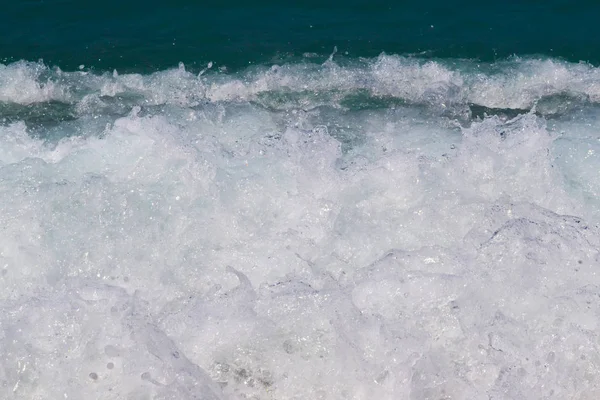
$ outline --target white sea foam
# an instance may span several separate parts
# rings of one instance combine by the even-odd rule
[[[68,92],[69,86],[61,84],[55,81],[55,76],[48,76],[49,70],[43,64],[37,63],[18,62],[7,66],[0,63],[0,102],[9,102],[21,104],[28,104],[53,100],[67,101],[69,98]]]
[[[478,73],[473,63],[457,62],[455,67],[385,55],[349,66],[301,64],[245,71],[234,76],[203,74],[200,78],[182,68],[146,75],[53,72],[42,65],[19,63],[4,67],[0,80],[0,101],[18,108],[0,128],[0,398],[197,399],[440,399],[598,398],[600,365],[598,332],[600,313],[599,144],[593,67],[552,61],[512,60]],[[501,114],[466,123],[438,111],[471,103],[494,108],[529,108],[544,95],[588,96],[581,108],[551,120],[531,112],[512,118]],[[367,109],[340,106],[343,93],[358,89],[407,100],[411,104]],[[21,107],[53,100],[72,104],[74,118],[32,123]],[[10,75],[31,77],[28,93],[10,94]],[[316,92],[315,96],[289,97],[289,93]],[[541,88],[543,73],[556,78]],[[55,92],[42,91],[51,81]]]
[[[471,103],[491,108],[508,109],[531,109],[543,98],[556,95],[564,95],[595,103],[600,102],[600,69],[584,63],[575,64],[549,59],[526,59],[516,58],[491,64],[460,60],[450,62],[441,60],[431,61],[382,54],[379,58],[348,62],[342,66],[330,61],[322,65],[311,63],[290,64],[268,68],[261,66],[231,75],[215,73],[194,74],[183,67],[147,75],[110,73],[99,75],[84,71],[66,72],[49,68],[40,63],[19,62],[6,66],[0,64],[0,101],[21,104],[30,104],[52,100],[77,103],[92,96],[106,98],[123,97],[148,105],[170,104],[192,106],[208,101],[255,101],[261,94],[269,92],[312,93],[329,92],[328,103],[335,104],[344,95],[357,90],[365,90],[375,96],[392,96],[414,103],[436,104],[446,107],[459,103]],[[305,106],[319,105],[318,96],[306,100]]]

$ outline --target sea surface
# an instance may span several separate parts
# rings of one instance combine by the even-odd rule
[[[600,3],[591,1],[419,2],[201,2],[24,0],[7,3],[0,9],[0,399],[122,399],[126,400],[249,399],[401,399],[420,400],[599,399],[600,395],[600,44]]]

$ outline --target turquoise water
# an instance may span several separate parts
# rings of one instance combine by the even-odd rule
[[[8,1],[0,10],[0,399],[257,400],[600,399],[600,65],[599,5],[592,1],[401,2],[232,2],[209,5],[194,1]]]
[[[285,2],[263,1],[252,2],[132,1],[85,2],[62,0],[7,2],[0,16],[0,59],[36,61],[41,58],[48,64],[71,70],[82,64],[101,70],[114,69],[148,71],[171,67],[180,62],[198,67],[210,61],[233,68],[239,68],[251,63],[261,63],[297,57],[308,52],[326,57],[336,45],[340,53],[355,57],[372,57],[384,52],[395,54],[423,54],[428,57],[474,58],[489,61],[513,55],[545,55],[575,61],[600,62],[600,33],[596,18],[600,13],[600,5],[593,1],[526,1],[484,2],[469,0],[455,1],[393,2],[387,1]]]

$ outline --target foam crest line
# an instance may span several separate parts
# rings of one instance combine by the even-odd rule
[[[108,73],[98,73],[87,71],[66,72],[37,63],[21,62],[0,66],[0,102],[27,105],[51,101],[57,101],[75,105],[79,113],[96,113],[111,107],[114,103],[156,105],[170,104],[191,107],[208,102],[235,101],[254,101],[276,109],[297,108],[313,108],[321,105],[350,106],[357,95],[375,99],[394,99],[441,108],[452,108],[470,104],[495,109],[529,110],[542,100],[541,113],[559,112],[551,106],[553,97],[562,96],[572,103],[598,102],[600,98],[600,74],[597,68],[584,63],[576,64],[550,59],[514,58],[489,64],[465,60],[426,60],[390,55],[382,55],[373,59],[341,59],[337,62],[329,60],[321,65],[310,61],[266,67],[258,66],[230,74],[206,69],[196,73],[188,72],[183,65],[178,68],[148,75]]]
[[[551,60],[513,59],[482,67],[471,61],[425,61],[385,55],[369,60],[339,60],[336,55],[324,65],[304,63],[257,67],[231,74],[206,71],[199,76],[182,67],[147,75],[96,74],[88,71],[67,72],[23,62],[0,67],[0,195],[0,398],[199,399],[359,399],[600,398],[600,344],[596,333],[600,327],[600,196],[598,118],[594,67]],[[464,120],[461,112],[481,112]]]

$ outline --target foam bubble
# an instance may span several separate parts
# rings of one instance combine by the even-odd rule
[[[59,83],[61,71],[54,72],[54,77],[48,76],[52,73],[42,63],[17,62],[7,66],[0,63],[0,102],[12,102],[24,105],[52,100],[69,101],[68,87],[63,84]]]

